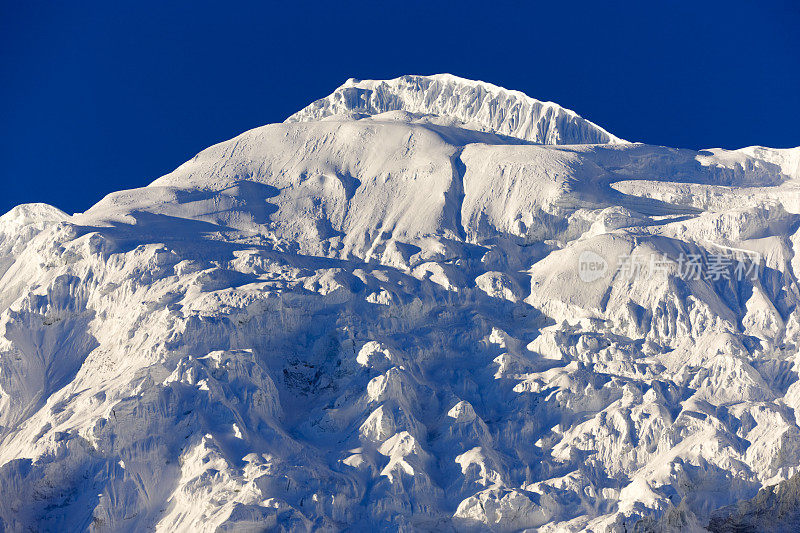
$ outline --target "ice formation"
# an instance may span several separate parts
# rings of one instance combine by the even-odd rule
[[[758,490],[771,485],[795,487],[800,459],[800,285],[800,149],[685,150],[625,142],[565,109],[484,83],[443,75],[348,83],[280,124],[268,125],[215,145],[146,187],[111,194],[82,214],[70,216],[46,205],[20,205],[0,220],[0,531],[258,531],[262,530],[567,531],[692,530],[757,520],[788,501]],[[747,269],[747,276],[707,275],[721,253]],[[700,258],[705,275],[686,277],[684,258]],[[633,257],[654,268],[623,273],[625,262]]]

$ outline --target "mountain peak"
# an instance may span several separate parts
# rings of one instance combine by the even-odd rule
[[[509,90],[486,82],[470,80],[449,74],[425,75],[406,75],[390,80],[365,80],[349,79],[329,96],[316,101],[288,118],[285,122],[302,122],[320,120],[332,117],[369,117],[393,111],[403,111],[433,122],[459,123],[462,127],[505,135],[540,144],[618,144],[626,142],[572,111],[552,102],[542,102],[519,91]]]

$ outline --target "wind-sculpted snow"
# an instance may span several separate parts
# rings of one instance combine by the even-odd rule
[[[729,507],[795,475],[800,465],[798,353],[800,326],[797,248],[800,244],[800,150],[691,151],[635,144],[542,145],[523,142],[505,130],[493,133],[401,114],[357,120],[340,114],[325,119],[267,125],[210,148],[147,187],[112,194],[82,214],[70,216],[43,205],[19,206],[0,221],[0,531],[231,531],[274,530],[567,531],[698,530],[707,525],[748,523],[789,499],[757,498],[734,513]]]
[[[625,142],[595,124],[552,102],[542,102],[517,91],[510,91],[488,83],[472,81],[445,74],[428,76],[404,76],[391,80],[349,80],[328,97],[318,100],[290,117],[287,122],[317,121],[329,117],[353,117],[380,115],[389,112],[405,112],[404,116],[436,124],[455,125],[509,136],[536,143],[552,145],[565,144],[619,143]]]

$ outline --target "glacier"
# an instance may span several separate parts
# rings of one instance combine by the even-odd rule
[[[82,213],[70,215],[46,204],[21,204],[0,220],[0,531],[593,531],[702,531],[739,523],[769,531],[771,509],[790,517],[800,464],[800,285],[800,149],[687,150],[624,141],[568,110],[490,84],[439,75],[348,82],[280,124],[268,124],[211,147],[145,187],[112,193]],[[684,258],[695,257],[707,272],[723,253],[749,274],[685,276]],[[631,257],[653,266],[623,275]],[[599,269],[586,277],[586,257]]]

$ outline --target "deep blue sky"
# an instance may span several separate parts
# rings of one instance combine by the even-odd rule
[[[424,2],[174,2],[22,2],[0,1],[0,213],[21,202],[44,201],[71,212],[84,210],[110,191],[146,185],[206,147],[256,126],[278,121],[332,90],[348,78],[391,78],[402,74],[447,72],[523,91],[536,98],[558,102],[626,139],[681,147],[740,147],[755,144],[779,147],[800,146],[800,7],[790,1],[664,2]]]

